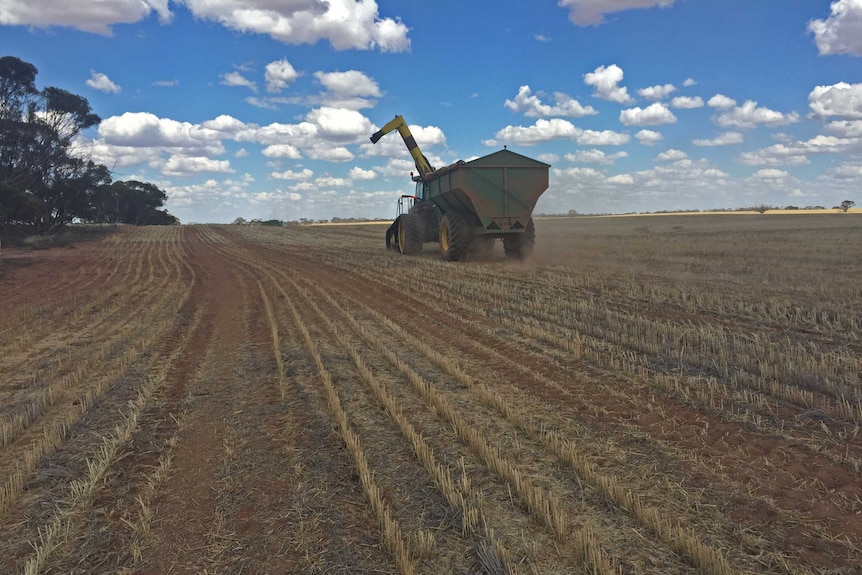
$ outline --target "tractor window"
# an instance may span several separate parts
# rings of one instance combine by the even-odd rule
[[[416,195],[424,201],[429,198],[430,186],[427,182],[419,182],[417,186]]]

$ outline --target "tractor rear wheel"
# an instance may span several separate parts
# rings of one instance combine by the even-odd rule
[[[443,259],[447,261],[459,261],[463,259],[466,254],[469,243],[469,231],[463,217],[456,212],[444,213],[440,221],[439,236],[440,245]]]
[[[533,220],[534,219],[530,218],[523,232],[516,235],[511,235],[503,238],[505,254],[509,257],[515,259],[522,259],[528,256],[532,253],[535,243],[535,230]]]
[[[422,218],[417,214],[404,214],[399,218],[398,239],[398,248],[401,253],[405,255],[412,255],[421,252],[424,234]]]

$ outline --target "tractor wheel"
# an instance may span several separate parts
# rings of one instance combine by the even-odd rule
[[[532,218],[530,218],[523,232],[515,235],[508,236],[503,239],[504,249],[507,256],[514,259],[522,259],[530,255],[533,250],[535,242],[535,230]]]
[[[422,218],[417,214],[404,214],[400,218],[397,243],[399,251],[405,255],[412,255],[421,252],[424,234]]]
[[[396,219],[387,229],[386,236],[386,249],[398,252],[399,251],[398,240],[398,232],[400,225],[400,219]]]
[[[469,243],[469,232],[466,223],[461,215],[457,213],[452,212],[443,214],[440,222],[439,235],[439,240],[443,259],[447,261],[459,261],[463,259],[466,254]]]

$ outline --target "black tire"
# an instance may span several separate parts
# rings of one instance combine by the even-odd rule
[[[400,252],[398,244],[398,231],[400,224],[400,218],[398,218],[387,228],[386,237],[386,248],[393,251]]]
[[[535,230],[532,218],[530,218],[523,232],[516,235],[511,235],[503,238],[505,254],[509,257],[515,259],[523,259],[530,255],[533,251],[535,243]]]
[[[400,252],[405,255],[413,255],[422,251],[424,232],[423,223],[421,217],[417,214],[405,214],[400,217],[397,244]]]
[[[442,258],[447,261],[459,261],[465,258],[470,241],[469,230],[463,217],[457,212],[443,214],[440,223],[439,239],[442,253]]]

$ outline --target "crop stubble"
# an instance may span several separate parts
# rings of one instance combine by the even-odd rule
[[[507,262],[498,250],[483,260],[445,265],[430,246],[416,258],[400,258],[379,248],[380,227],[280,228],[201,226],[125,230],[79,248],[24,255],[1,272],[0,359],[0,554],[3,570],[33,573],[161,572],[582,573],[811,573],[856,568],[862,557],[860,334],[862,267],[860,224],[853,216],[797,216],[784,218],[730,217],[547,220],[538,222],[539,250],[527,263]]]

